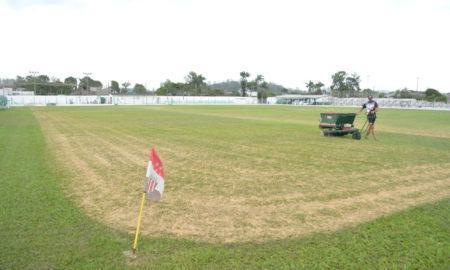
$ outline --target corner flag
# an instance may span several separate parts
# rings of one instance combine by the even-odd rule
[[[144,191],[147,195],[148,199],[151,201],[160,201],[162,197],[164,190],[164,171],[162,162],[153,147],[150,152],[150,159],[148,164],[145,183],[144,187]]]
[[[137,248],[138,239],[142,217],[142,215],[146,194],[150,201],[154,201],[157,202],[161,200],[164,189],[164,171],[162,162],[153,147],[150,152],[150,158],[147,169],[145,181],[144,188],[141,199],[140,210],[139,208],[138,220],[134,239],[131,255],[135,257]]]

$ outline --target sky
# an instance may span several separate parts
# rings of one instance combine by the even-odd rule
[[[362,87],[378,90],[394,90],[406,87],[415,90],[417,86],[422,91],[429,87],[450,93],[450,0],[318,0],[314,1],[284,0],[104,0],[0,0],[0,78],[13,78],[17,75],[25,76],[34,71],[63,79],[69,76],[80,78],[85,72],[105,83],[115,79],[120,82],[142,83],[149,88],[157,88],[164,80],[183,81],[189,70],[203,74],[210,83],[230,79],[238,80],[240,71],[248,71],[253,77],[262,73],[267,81],[275,82],[291,88],[305,89],[305,83],[310,80],[323,82],[328,86],[331,82],[331,75],[340,70],[360,74]]]

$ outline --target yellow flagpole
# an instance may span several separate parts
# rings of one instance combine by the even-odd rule
[[[136,230],[135,235],[133,246],[132,250],[133,254],[136,254],[137,245],[141,222],[143,209],[144,206],[146,193],[144,192],[143,191],[142,196],[141,203],[138,217],[138,221]]]

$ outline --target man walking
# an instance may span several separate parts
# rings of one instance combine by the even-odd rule
[[[376,118],[376,111],[377,113],[379,107],[376,101],[374,99],[373,101],[373,96],[368,96],[368,101],[363,104],[362,107],[359,112],[360,113],[365,109],[366,109],[367,115],[367,122],[369,123],[366,134],[365,133],[365,138],[366,140],[369,136],[371,132],[375,140],[377,140],[375,136],[374,130],[374,126]]]

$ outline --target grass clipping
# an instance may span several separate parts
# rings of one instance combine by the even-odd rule
[[[168,135],[144,134],[137,132],[139,123],[130,128],[121,128],[120,124],[109,124],[99,128],[95,119],[87,120],[55,110],[35,109],[34,114],[40,122],[44,133],[59,165],[69,172],[71,178],[67,186],[67,191],[89,215],[112,227],[132,233],[135,228],[140,195],[147,162],[150,143],[156,145],[166,167],[166,189],[162,203],[145,207],[142,229],[143,234],[170,235],[212,242],[230,242],[259,241],[305,235],[320,231],[330,231],[363,222],[419,204],[450,196],[450,164],[442,163],[434,165],[430,163],[414,164],[405,163],[401,168],[378,163],[377,171],[370,170],[370,164],[359,170],[350,170],[352,160],[344,158],[336,161],[341,166],[324,167],[322,162],[328,155],[316,150],[321,143],[346,144],[351,140],[324,140],[316,134],[309,139],[313,143],[295,151],[295,138],[286,137],[277,147],[270,143],[263,147],[246,140],[228,141],[221,139],[205,137],[200,141],[188,134],[182,137],[172,137]],[[243,132],[261,132],[256,125],[253,130]],[[346,156],[344,147],[340,152]],[[358,153],[366,149],[357,149]],[[356,150],[348,150],[350,154]]]

